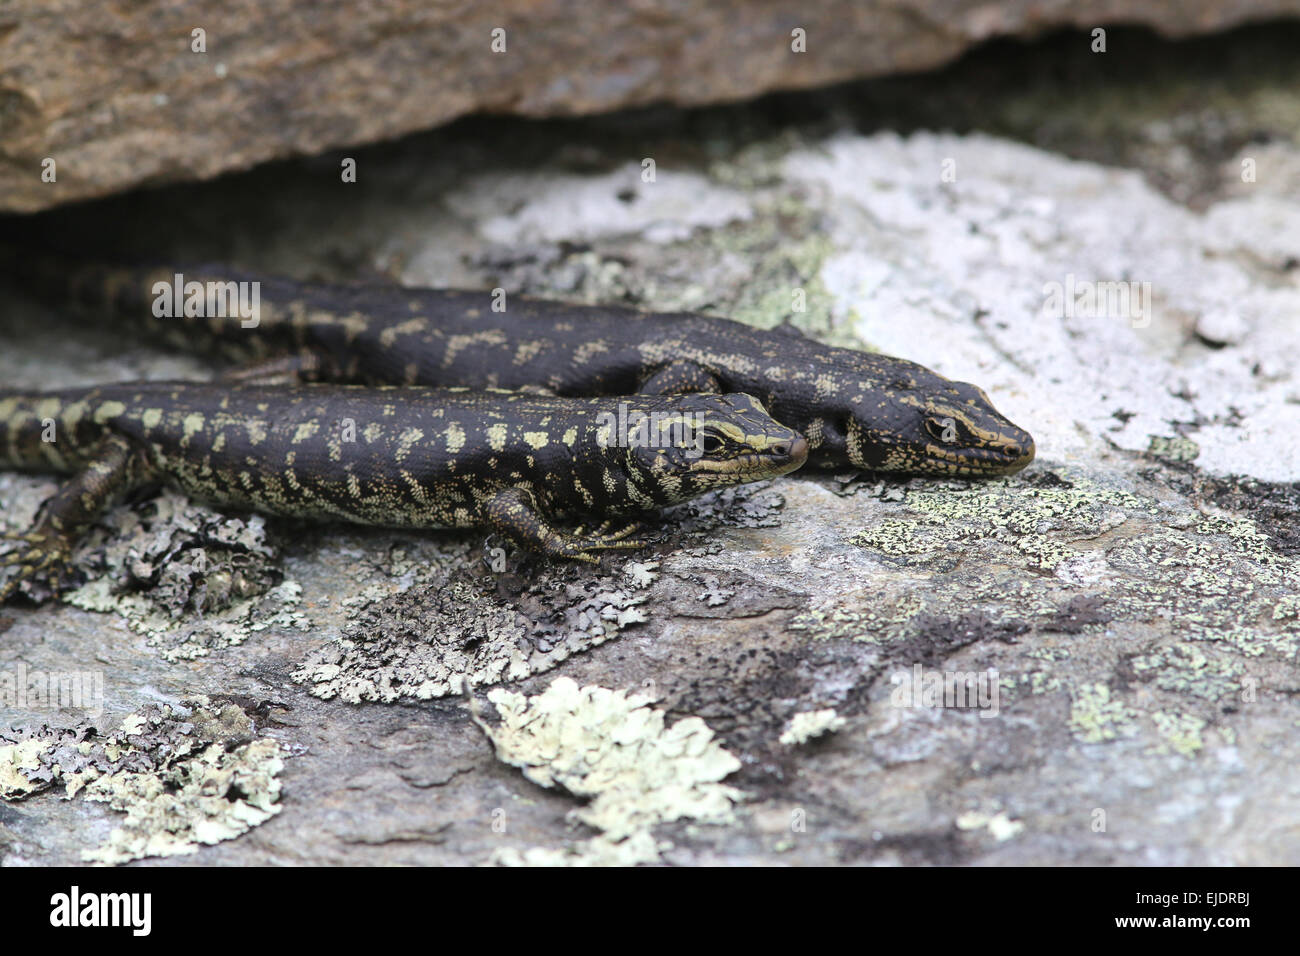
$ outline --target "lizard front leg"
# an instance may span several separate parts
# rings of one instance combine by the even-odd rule
[[[62,589],[67,560],[83,534],[109,504],[138,480],[138,458],[135,450],[125,438],[110,434],[97,446],[86,467],[43,503],[30,530],[20,533],[6,533],[0,539],[20,542],[26,546],[0,556],[0,567],[16,567],[18,571],[0,586],[0,603],[4,602],[23,584],[46,572],[53,574],[55,592]]]
[[[522,489],[513,487],[498,492],[484,505],[484,514],[491,526],[518,545],[551,557],[597,563],[598,557],[593,551],[612,549],[632,549],[644,547],[648,542],[630,536],[638,526],[633,525],[614,533],[567,534],[552,527],[539,512],[532,496]]]

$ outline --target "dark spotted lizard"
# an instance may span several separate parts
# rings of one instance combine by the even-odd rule
[[[804,337],[696,314],[658,314],[617,307],[583,306],[511,296],[503,302],[489,293],[406,288],[394,285],[324,285],[244,274],[223,268],[182,270],[183,282],[199,282],[205,290],[234,291],[227,283],[259,283],[256,326],[239,315],[160,318],[154,315],[160,289],[176,287],[176,270],[70,264],[40,256],[12,259],[9,268],[19,274],[24,288],[88,307],[100,317],[109,312],[143,334],[186,348],[211,350],[237,363],[260,363],[259,373],[361,383],[543,389],[563,397],[633,393],[742,392],[758,397],[774,418],[808,437],[812,465],[928,475],[983,476],[1013,473],[1028,465],[1036,453],[1032,436],[1000,414],[978,386],[949,380],[911,361],[821,344]]]
[[[599,550],[640,547],[636,521],[611,531],[616,519],[632,518],[714,489],[781,475],[805,463],[808,442],[792,430],[772,420],[757,401],[744,394],[570,398],[444,389],[318,385],[281,386],[180,383],[129,383],[46,393],[0,391],[0,468],[70,473],[74,477],[44,503],[30,532],[7,535],[18,544],[0,562],[20,569],[0,590],[1,601],[38,572],[59,572],[76,541],[108,503],[131,488],[165,482],[210,503],[289,516],[408,528],[488,526],[520,545],[554,557],[594,562]],[[594,530],[560,531],[555,521],[591,516],[603,525]]]

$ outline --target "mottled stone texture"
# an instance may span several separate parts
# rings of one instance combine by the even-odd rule
[[[1077,32],[975,53],[942,72],[728,107],[538,123],[489,118],[366,150],[358,187],[339,186],[336,156],[267,165],[249,173],[54,210],[20,224],[38,233],[176,262],[231,261],[247,269],[337,280],[386,272],[406,282],[719,314],[911,358],[978,385],[1037,438],[1038,459],[1021,474],[992,482],[884,479],[806,472],[689,503],[661,524],[661,543],[598,568],[508,559],[503,573],[482,560],[493,542],[476,533],[415,534],[224,515],[172,493],[124,505],[107,514],[75,561],[89,583],[63,602],[0,608],[0,866],[72,865],[151,852],[139,865],[591,863],[756,864],[1300,865],[1300,368],[1300,60],[1300,24],[1272,24],[1178,44],[1113,29],[1108,60],[1079,49]],[[136,378],[210,378],[221,367],[211,356],[164,353],[129,327],[48,308],[17,287],[0,287],[0,383],[43,388]],[[1150,283],[1149,310],[1054,310],[1045,291],[1070,279]],[[49,698],[5,704],[6,683],[85,672],[98,682],[94,709]],[[0,529],[23,526],[56,484],[51,476],[0,472]],[[985,693],[929,699],[935,678],[985,674]],[[643,155],[660,157],[655,183],[640,179]],[[792,288],[806,291],[806,312],[791,313]]]
[[[694,105],[936,66],[991,36],[1031,36],[1052,28],[1139,22],[1169,36],[1208,32],[1245,21],[1300,13],[1297,0],[1156,0],[1140,5],[1114,0],[828,0],[792,4],[779,0],[665,0],[593,5],[570,0],[509,0],[491,5],[451,0],[358,4],[341,0],[240,0],[208,6],[151,0],[129,4],[85,4],[74,0],[20,0],[0,5],[0,211],[31,211],[146,184],[205,178],[282,157],[387,139],[476,112],[547,116],[582,114],[656,103]],[[792,52],[792,30],[806,33],[806,53]],[[42,161],[55,160],[56,181],[42,181]],[[505,29],[505,52],[492,52],[492,33]],[[194,29],[204,29],[206,52],[193,52]]]

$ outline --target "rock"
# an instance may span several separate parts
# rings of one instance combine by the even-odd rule
[[[1217,309],[1203,313],[1197,320],[1195,328],[1196,334],[1202,341],[1213,347],[1240,344],[1247,334],[1248,326],[1241,313],[1224,309]]]
[[[241,0],[200,16],[179,5],[153,0],[104,10],[93,5],[19,0],[0,9],[0,211],[32,211],[142,185],[208,178],[268,160],[385,140],[472,113],[509,113],[533,117],[584,114],[664,102],[679,105],[705,104],[935,66],[994,36],[1028,36],[1071,25],[1088,30],[1120,20],[1176,36],[1209,32],[1247,21],[1300,13],[1297,0],[1158,0],[1125,11],[1107,0],[1051,0],[991,4],[981,0],[826,0],[792,6],[775,0],[603,5],[598,13],[568,0],[513,0],[486,8],[440,0],[372,5]],[[794,30],[804,30],[806,52],[794,52]],[[504,50],[494,53],[494,30],[504,30]],[[53,161],[53,182],[42,178],[47,161]]]
[[[293,164],[128,198],[154,256],[231,258],[247,268],[340,278],[381,265],[406,281],[719,312],[771,327],[789,318],[806,334],[904,355],[979,384],[1038,440],[1038,459],[1022,474],[993,481],[885,480],[799,474],[681,510],[662,546],[603,569],[525,565],[498,575],[482,566],[483,537],[281,524],[257,527],[159,498],[117,508],[78,568],[120,581],[132,546],[161,572],[123,596],[0,611],[0,705],[8,728],[0,745],[0,851],[6,864],[76,864],[124,822],[142,840],[158,829],[158,815],[63,792],[81,762],[85,721],[110,734],[150,707],[208,695],[214,716],[135,747],[149,755],[178,739],[234,740],[242,770],[258,776],[266,822],[209,846],[184,817],[197,852],[169,861],[204,865],[555,862],[1251,865],[1300,863],[1296,658],[1300,642],[1300,381],[1292,358],[1299,350],[1300,205],[1295,198],[1300,83],[1258,79],[1261,49],[1238,36],[1224,53],[1242,72],[1173,67],[1072,100],[1046,95],[1028,129],[1059,121],[1064,142],[1050,150],[989,132],[863,130],[870,106],[835,131],[791,122],[765,129],[758,105],[725,109],[706,153],[643,184],[620,143],[599,148],[605,121],[582,124],[593,150],[573,156],[574,125],[495,121],[461,138],[429,138],[375,151],[366,195],[340,209],[336,189]],[[110,327],[56,313],[0,288],[0,381],[21,386],[213,374],[206,356],[177,359]],[[674,787],[687,764],[742,798],[713,813],[633,828],[574,829],[575,813],[644,809],[649,776],[595,807],[596,772],[619,740],[656,747],[655,779]],[[1143,113],[1115,116],[1114,102],[1163,103],[1198,172],[1200,208],[1170,198],[1166,176],[1067,158],[1084,146],[1102,153],[1149,138]],[[242,540],[286,580],[258,596],[212,587],[201,602],[164,572],[216,574]],[[1044,288],[1137,282],[1127,308],[1054,309]],[[126,198],[41,215],[74,235],[118,234]],[[48,477],[0,473],[0,523],[25,519],[54,486]],[[5,692],[89,671],[92,708]],[[1198,317],[1226,310],[1249,318],[1236,344],[1215,350],[1197,338]],[[694,140],[697,121],[680,113],[641,138],[652,155]],[[1254,143],[1197,145],[1225,117],[1270,140],[1266,163]],[[1249,76],[1260,94],[1207,107],[1197,83],[1236,89]],[[988,118],[1025,102],[963,80]],[[836,732],[799,746],[780,739],[811,719]],[[521,718],[535,711],[546,697],[547,734],[520,736]],[[1260,154],[1260,177],[1243,182],[1240,160]],[[806,291],[807,312],[789,314],[793,286]],[[632,193],[652,214],[618,215]],[[1094,141],[1100,120],[1133,123]],[[1135,59],[1157,65],[1164,45],[1151,44]],[[121,783],[149,783],[150,765]]]

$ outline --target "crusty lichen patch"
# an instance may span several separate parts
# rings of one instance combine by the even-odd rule
[[[351,610],[340,637],[313,654],[291,675],[315,696],[349,702],[439,698],[462,693],[465,688],[517,681],[548,671],[574,655],[616,639],[626,628],[649,620],[649,590],[659,576],[659,561],[636,555],[605,571],[566,563],[536,562],[527,573],[515,574],[460,567],[446,573],[422,576],[416,585],[399,589],[373,588],[343,602]],[[770,527],[778,524],[784,498],[765,481],[709,494],[667,510],[658,526],[660,533],[679,537],[683,554],[709,554],[723,547],[708,533],[722,527]]]
[[[733,805],[743,797],[739,791],[720,782],[741,767],[739,761],[713,738],[713,733],[701,718],[689,717],[667,726],[664,711],[653,708],[651,697],[593,686],[579,687],[573,680],[559,677],[540,695],[530,698],[498,688],[488,694],[501,720],[494,726],[475,716],[502,760],[521,769],[527,778],[546,788],[560,786],[575,796],[589,798],[589,803],[571,812],[571,817],[601,831],[601,836],[564,851],[530,850],[501,853],[496,862],[515,864],[655,862],[660,848],[651,835],[655,825],[682,819],[709,824],[725,824],[734,821]]]
[[[238,601],[214,614],[175,621],[146,596],[135,594],[113,595],[106,579],[98,579],[66,596],[67,602],[87,610],[117,613],[123,615],[131,629],[145,636],[150,646],[158,648],[161,658],[171,662],[197,659],[220,649],[238,646],[254,634],[269,627],[309,629],[312,623],[298,607],[303,589],[295,581],[284,581],[258,596]]]
[[[908,490],[903,515],[887,517],[851,537],[852,542],[890,557],[909,559],[909,563],[932,564],[931,553],[950,550],[947,545],[974,540],[989,540],[1012,547],[1024,556],[1024,564],[1030,569],[1054,571],[1066,560],[1082,555],[1072,544],[1097,538],[1128,520],[1128,511],[1139,509],[1143,503],[1130,492],[1101,486],[1077,476],[1076,480],[1032,483],[1020,477],[970,484],[940,481]]]
[[[495,248],[477,258],[476,264],[484,281],[526,294],[590,303],[628,302],[661,312],[690,311],[721,315],[763,328],[787,325],[830,344],[861,348],[866,344],[855,334],[855,323],[836,313],[836,302],[822,278],[823,265],[836,249],[826,236],[822,213],[808,203],[798,190],[781,181],[779,160],[794,144],[779,142],[755,144],[755,148],[711,167],[712,191],[700,195],[717,195],[718,185],[747,184],[746,199],[750,214],[697,229],[654,245],[659,265],[652,276],[627,264],[644,258],[647,234],[629,237],[619,234],[601,236],[593,247],[567,248],[563,243],[528,243]],[[423,277],[409,275],[407,280],[418,283]]]
[[[1196,442],[1180,436],[1152,436],[1148,449],[1148,453],[1155,457],[1175,462],[1191,462],[1200,454],[1200,449]]]
[[[812,608],[795,616],[789,626],[791,630],[805,631],[814,639],[851,639],[865,642],[896,641],[911,632],[915,620],[927,605],[920,594],[910,592],[896,599],[883,598],[877,593],[864,589],[855,589],[839,596],[835,601]]]
[[[512,848],[498,851],[491,862],[503,866],[554,867],[561,866],[584,867],[622,867],[658,863],[661,858],[661,852],[670,848],[655,839],[649,830],[635,832],[624,839],[615,841],[605,836],[598,836],[562,848],[532,847],[521,850]]]
[[[894,659],[937,663],[965,646],[962,621],[980,620],[987,635],[1032,649],[1003,655],[999,684],[1005,706],[1036,697],[1068,703],[1067,731],[1078,743],[1099,744],[1137,737],[1146,753],[1197,756],[1209,731],[1230,740],[1232,729],[1223,725],[1256,688],[1275,689],[1300,646],[1300,608],[1295,599],[1300,568],[1251,517],[1197,508],[1190,501],[1160,494],[1168,486],[1152,480],[1148,494],[1141,478],[1059,468],[982,483],[913,480],[905,484],[857,485],[853,501],[862,503],[863,527],[848,539],[870,553],[881,568],[869,584],[825,595],[792,619],[791,629],[818,640],[853,640],[879,645]],[[934,642],[936,626],[947,632],[949,641]],[[983,655],[998,653],[994,643],[984,640]]]
[[[1182,641],[1228,642],[1245,655],[1294,655],[1300,636],[1300,623],[1290,602],[1300,574],[1293,558],[1277,553],[1252,519],[1222,514],[1210,515],[1096,482],[1070,470],[1070,479],[1019,476],[979,484],[912,482],[903,502],[882,502],[867,527],[851,536],[851,542],[876,554],[883,562],[932,572],[924,587],[888,602],[839,600],[816,606],[795,623],[817,635],[879,639],[882,633],[906,631],[908,622],[927,609],[953,603],[1004,610],[1013,605],[1018,615],[1044,630],[1078,631],[1061,623],[1068,615],[1078,619],[1078,600],[1089,599],[1105,612],[1105,622],[1153,622],[1173,615],[1179,622]]]
[[[61,785],[68,800],[81,791],[90,800],[104,802],[127,815],[102,846],[82,851],[85,861],[115,864],[143,858],[192,854],[200,847],[235,838],[278,813],[283,752],[278,742],[268,738],[255,739],[252,721],[240,706],[199,696],[178,704],[153,705],[125,718],[117,731],[102,738],[87,724],[68,731],[43,727],[7,738],[0,748],[0,781],[5,799],[19,799]]]
[[[1159,649],[1152,653],[1135,656],[1130,662],[1135,672],[1142,680],[1154,678],[1155,685],[1162,689],[1181,694],[1187,694],[1210,701],[1221,701],[1241,693],[1246,666],[1237,658],[1235,650],[1212,644],[1181,641]]]
[[[1161,743],[1155,748],[1157,753],[1173,752],[1190,757],[1198,753],[1205,746],[1202,734],[1207,725],[1207,720],[1193,714],[1157,712],[1152,714]]]
[[[798,713],[791,720],[787,728],[778,739],[781,744],[787,746],[796,746],[841,729],[847,722],[845,718],[839,716],[832,707],[815,711]]]
[[[702,545],[698,540],[707,533],[722,527],[753,528],[770,528],[780,525],[780,512],[785,502],[784,497],[775,489],[773,481],[762,481],[725,488],[684,502],[664,510],[664,527],[676,533],[688,535],[686,551],[710,546],[710,541]]]
[[[39,781],[30,779],[23,771],[34,771],[40,769],[40,756],[46,747],[46,742],[38,737],[32,737],[0,745],[0,798],[13,799],[33,792],[43,786]]]
[[[954,822],[958,830],[967,831],[986,829],[996,841],[1003,842],[1019,835],[1025,828],[1023,822],[1013,819],[1004,811],[991,814],[976,810],[960,814]]]
[[[154,498],[107,511],[74,553],[71,572],[86,583],[62,595],[65,602],[87,610],[120,615],[169,661],[198,659],[216,649],[238,645],[255,632],[271,626],[307,629],[311,624],[297,607],[301,588],[293,581],[284,581],[278,568],[280,554],[269,538],[262,516],[229,517],[166,489]],[[16,530],[23,524],[16,517],[32,513],[47,490],[46,482],[25,478],[14,480],[17,502],[6,513],[5,526]],[[34,596],[43,597],[47,592],[38,588]]]
[[[244,744],[227,753],[222,743],[213,743],[162,770],[151,773],[122,771],[97,779],[86,787],[87,799],[105,802],[128,816],[103,845],[82,855],[87,861],[114,864],[147,857],[162,857],[193,854],[200,845],[211,845],[237,837],[281,812],[279,771],[283,768],[283,755],[277,742],[264,738]]]
[[[786,197],[764,205],[754,220],[701,235],[697,241],[704,256],[741,256],[751,270],[751,280],[738,286],[725,313],[729,317],[764,329],[788,324],[794,327],[791,334],[804,334],[835,346],[861,348],[867,344],[856,335],[853,322],[837,322],[836,301],[821,277],[823,266],[836,250],[818,226],[817,216],[797,201]]]
[[[311,694],[327,699],[338,698],[348,702],[435,698],[461,693],[466,688],[519,680],[553,668],[572,655],[607,642],[627,626],[644,621],[646,590],[656,577],[655,562],[628,561],[612,575],[597,574],[568,566],[548,566],[511,601],[498,597],[493,576],[464,571],[453,574],[452,580],[368,600],[355,610],[341,637],[322,649],[293,673],[293,680],[308,685]]]
[[[1085,743],[1097,743],[1134,735],[1137,731],[1135,712],[1121,701],[1113,698],[1109,687],[1101,683],[1081,685],[1076,691],[1070,713],[1070,727],[1076,738]]]

